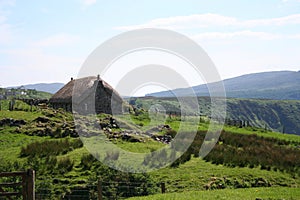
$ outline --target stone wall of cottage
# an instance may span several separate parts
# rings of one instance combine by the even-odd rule
[[[114,100],[117,99],[112,97],[115,95],[117,94],[113,94],[112,91],[105,88],[104,87],[101,80],[100,82],[99,80],[97,87],[97,91],[95,94],[95,107],[96,113],[118,114],[122,113],[122,102]]]

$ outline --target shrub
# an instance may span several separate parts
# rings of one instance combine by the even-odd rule
[[[214,147],[206,157],[204,157],[204,160],[209,161],[215,164],[223,164],[227,166],[234,167],[238,166],[241,167],[248,167],[253,168],[260,165],[262,170],[271,170],[272,168],[281,169],[287,172],[300,174],[300,149],[293,148],[294,143],[273,138],[266,138],[258,136],[254,134],[248,135],[229,133],[223,131],[219,138],[219,140]],[[189,160],[193,153],[195,157],[199,156],[199,152],[205,136],[205,132],[198,131],[193,142],[185,153],[170,166],[175,167]],[[174,150],[180,151],[180,145],[185,140],[179,138],[179,139],[175,141],[171,144],[178,148]]]
[[[70,151],[74,149],[79,148],[83,146],[83,144],[80,139],[68,140],[70,139],[66,139],[62,140],[49,140],[41,142],[35,142],[31,143],[26,146],[21,148],[20,156],[23,157],[29,156],[32,157],[38,156],[36,157],[45,157],[53,155],[56,156],[56,155],[65,154]]]
[[[59,161],[58,159],[58,163],[57,168],[60,173],[65,173],[71,171],[73,169],[74,163],[69,157],[65,157],[61,158]]]

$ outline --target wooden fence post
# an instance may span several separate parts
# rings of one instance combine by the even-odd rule
[[[22,179],[22,197],[23,199],[27,199],[27,172],[25,172],[24,174],[23,172]]]
[[[161,182],[161,193],[164,194],[165,192],[165,183],[163,182]]]
[[[98,200],[103,200],[102,193],[102,181],[100,177],[98,180],[97,191],[98,189]]]
[[[29,169],[27,172],[27,176],[26,180],[27,186],[27,200],[35,200],[35,171],[33,169]]]

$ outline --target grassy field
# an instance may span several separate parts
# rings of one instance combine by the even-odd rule
[[[140,197],[128,198],[131,200],[171,200],[175,199],[196,200],[200,199],[211,200],[217,200],[215,199],[222,200],[253,200],[257,199],[266,200],[296,200],[300,199],[300,192],[299,188],[274,187],[272,188],[260,188],[238,189],[228,189],[208,191],[195,191],[178,193],[162,194],[153,195],[145,197]]]
[[[300,187],[300,179],[294,177],[290,174],[283,172],[262,170],[259,168],[234,167],[234,168],[221,165],[216,165],[209,162],[204,161],[199,158],[192,158],[191,160],[183,164],[176,168],[164,168],[157,171],[150,173],[155,178],[156,182],[165,182],[167,190],[167,192],[171,193],[176,192],[180,192],[192,190],[204,190],[209,189],[209,187],[213,189],[218,187],[219,185],[225,188],[231,188],[250,187],[252,185],[261,181],[261,185],[277,186]]]
[[[285,134],[277,132],[269,131],[263,130],[265,129],[257,128],[253,127],[241,128],[234,126],[225,126],[224,129],[225,131],[238,134],[255,134],[259,136],[270,138],[274,138],[282,140],[298,142],[299,144],[300,140],[300,136],[292,134]]]
[[[48,199],[59,199],[59,195],[64,192],[70,192],[77,187],[85,188],[89,185],[95,184],[100,176],[107,182],[111,182],[116,186],[119,181],[155,183],[156,190],[147,191],[147,194],[158,193],[157,185],[165,181],[167,194],[144,197],[132,199],[250,199],[258,198],[263,199],[300,199],[300,177],[295,173],[289,173],[285,170],[263,169],[259,166],[249,167],[232,167],[221,164],[217,165],[199,158],[194,157],[176,167],[168,167],[143,175],[123,173],[110,169],[89,155],[87,147],[71,147],[52,155],[43,155],[42,152],[31,155],[21,156],[22,148],[27,147],[35,142],[52,145],[48,141],[55,141],[63,143],[66,139],[72,142],[78,139],[76,135],[71,135],[75,125],[72,121],[72,115],[61,110],[43,109],[35,108],[32,113],[28,110],[28,106],[20,103],[20,110],[14,111],[0,110],[0,120],[5,118],[22,119],[26,121],[26,125],[20,127],[5,125],[0,127],[0,170],[18,170],[32,167],[36,169],[37,179],[37,190],[43,187],[49,188],[51,195]],[[224,126],[225,132],[240,135],[242,139],[244,135],[248,136],[254,134],[267,138],[276,138],[280,140],[295,142],[286,147],[283,143],[282,148],[291,148],[296,149],[300,142],[300,136],[272,132],[253,127],[241,128],[233,126]],[[167,118],[163,120],[152,120],[153,116],[148,117],[146,112],[141,115],[122,118],[128,125],[138,127],[145,131],[154,126],[166,124],[175,130],[179,129],[181,122],[179,118]],[[120,139],[109,139],[112,143],[124,150],[136,153],[149,153],[166,145],[161,142],[157,142],[149,137],[141,142],[132,142]],[[202,119],[197,129],[201,131],[207,130],[210,124],[206,119]],[[85,139],[91,143],[97,143],[96,135]],[[104,192],[108,197],[118,190],[113,188]],[[194,124],[188,124],[182,128],[186,132]],[[167,132],[163,131],[156,134],[162,135]],[[112,132],[121,131],[117,127]],[[104,115],[99,118],[110,118]],[[48,185],[44,186],[45,180]]]
[[[21,147],[36,141],[42,141],[50,139],[48,138],[44,138],[36,136],[31,136],[16,134],[7,133],[0,130],[0,147],[1,151],[0,158],[1,162],[6,163],[10,162],[19,161],[17,160],[23,161],[24,159],[19,158],[20,154],[20,151]],[[11,128],[11,131],[13,131],[13,128]],[[10,130],[5,130],[8,131]]]

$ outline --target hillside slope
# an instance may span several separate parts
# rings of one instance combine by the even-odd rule
[[[245,75],[229,79],[223,81],[225,88],[227,97],[244,98],[256,98],[269,99],[300,100],[300,71],[296,72],[292,71],[276,71],[274,72],[266,72],[250,74]],[[175,94],[178,96],[190,96],[190,90],[184,88],[174,90],[152,93],[145,96],[166,97],[171,97]],[[197,96],[210,96],[206,84],[192,87],[192,88]],[[209,87],[214,89],[218,92],[217,83],[210,83]]]
[[[300,101],[294,101],[262,100],[255,100],[233,99],[227,99],[227,117],[233,119],[237,119],[250,121],[252,125],[260,127],[266,127],[275,130],[275,131],[300,135],[300,117],[298,113],[300,113]]]
[[[241,99],[229,98],[226,100],[227,108],[227,119],[248,121],[251,125],[256,127],[272,129],[275,131],[287,133],[300,135],[300,101],[294,100],[273,100]],[[132,98],[130,103],[137,107],[143,108],[147,110],[153,105],[157,104],[163,106],[167,113],[181,113],[180,105],[177,98],[165,97],[158,98],[154,97],[146,97],[142,98]],[[211,99],[208,97],[198,97],[199,109],[200,113],[195,113],[195,110],[191,107],[185,107],[183,111],[189,115],[203,115],[210,116],[210,111]]]

